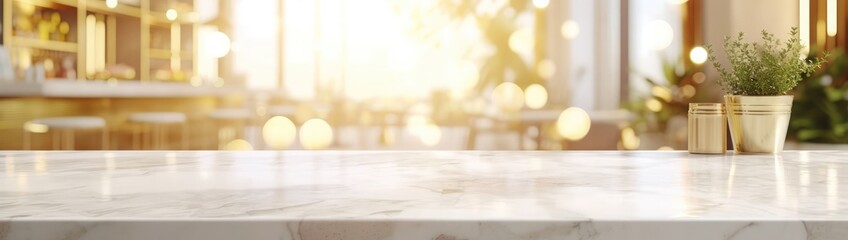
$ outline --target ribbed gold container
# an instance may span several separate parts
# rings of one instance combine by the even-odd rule
[[[727,124],[724,104],[719,103],[690,103],[688,115],[688,149],[690,153],[709,154],[724,154],[727,148],[726,137]]]
[[[781,152],[783,148],[790,118],[793,96],[789,95],[779,96],[749,96],[727,95],[725,98],[731,135],[736,153],[745,154],[773,154]]]

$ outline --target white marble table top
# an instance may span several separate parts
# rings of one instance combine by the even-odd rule
[[[516,152],[504,151],[462,152],[371,152],[367,151],[285,152],[222,152],[200,151],[156,152],[52,152],[0,151],[0,239],[4,239],[4,222],[8,222],[5,236],[30,237],[25,223],[52,222],[108,222],[161,221],[196,222],[212,221],[303,222],[362,221],[375,224],[425,222],[441,226],[447,221],[454,227],[477,227],[478,235],[457,233],[437,235],[428,232],[427,239],[443,236],[472,239],[485,239],[479,222],[520,224],[539,222],[575,227],[583,223],[594,223],[590,233],[578,231],[571,235],[581,239],[589,234],[596,239],[618,239],[613,236],[637,236],[629,239],[657,239],[692,234],[680,229],[682,235],[634,235],[633,228],[660,228],[665,224],[689,224],[702,221],[716,225],[708,231],[726,235],[754,223],[763,234],[776,234],[773,229],[785,229],[778,236],[806,236],[830,236],[834,229],[848,229],[844,224],[832,228],[808,225],[808,222],[848,222],[848,151],[788,151],[780,155],[691,155],[685,152]],[[627,225],[625,229],[614,227],[633,222],[643,222],[648,225]],[[812,234],[816,227],[829,230],[819,235]],[[395,235],[381,239],[399,239],[394,225]],[[305,226],[300,223],[298,232],[302,235]]]

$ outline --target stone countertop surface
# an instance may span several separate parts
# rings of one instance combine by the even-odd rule
[[[538,152],[498,151],[262,151],[250,152],[202,151],[72,151],[66,152],[0,151],[0,239],[151,239],[518,239],[839,239],[848,233],[848,151],[787,151],[780,155],[694,155],[678,151],[560,151]]]

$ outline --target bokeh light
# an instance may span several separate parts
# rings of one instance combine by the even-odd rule
[[[543,78],[544,79],[550,79],[555,74],[556,70],[556,66],[552,60],[548,59],[544,59],[539,62],[536,67],[536,71],[539,77]]]
[[[545,8],[549,5],[550,1],[551,0],[533,0],[532,2],[535,7],[541,9]]]
[[[253,150],[253,146],[248,142],[246,140],[240,139],[236,139],[229,142],[224,146],[223,150],[234,151],[249,151]]]
[[[174,9],[168,9],[165,14],[165,15],[167,19],[172,21],[177,19],[178,15],[177,11]]]
[[[682,87],[681,86],[681,91],[684,97],[688,98],[692,98],[696,93],[696,90],[694,86],[687,84]]]
[[[284,149],[289,147],[294,142],[297,132],[295,125],[290,119],[282,116],[274,116],[265,123],[262,130],[263,139],[267,145],[273,149]]]
[[[837,27],[837,8],[845,7],[840,4],[840,6],[837,6],[837,0],[826,0],[826,32],[827,36],[831,37],[835,37],[837,34],[838,25]],[[843,21],[843,25],[845,20],[840,20]]]
[[[525,101],[524,94],[521,88],[514,83],[510,82],[504,82],[495,87],[492,96],[492,102],[500,109],[504,111],[516,111],[520,110],[523,106]]]
[[[534,47],[534,40],[533,29],[529,28],[524,28],[516,31],[511,34],[508,40],[509,47],[513,51],[520,54],[532,54]]]
[[[44,133],[48,132],[49,128],[47,125],[36,123],[30,122],[26,122],[24,125],[24,130],[34,133]]]
[[[118,0],[106,0],[106,6],[109,8],[116,8],[118,4]]]
[[[425,130],[424,127],[428,124],[428,120],[425,116],[417,115],[412,115],[407,117],[405,121],[406,129],[412,136],[420,136],[423,131]]]
[[[453,84],[453,93],[455,97],[460,97],[466,92],[472,89],[479,81],[480,76],[478,66],[474,62],[468,61],[460,61],[460,63],[454,67],[451,71],[451,75],[454,79],[452,80]]]
[[[645,40],[649,42],[651,49],[658,51],[663,50],[669,47],[672,42],[674,37],[674,33],[673,29],[669,23],[662,20],[654,20],[649,23],[644,34]]]
[[[525,99],[525,103],[529,108],[534,109],[539,109],[543,108],[546,104],[548,99],[548,95],[547,91],[544,86],[537,84],[532,84],[526,88],[524,92]]]
[[[419,136],[422,143],[428,146],[434,146],[438,144],[441,140],[442,135],[441,130],[438,126],[432,123],[428,123],[422,126]]]
[[[230,38],[225,34],[219,31],[215,31],[210,33],[205,37],[200,39],[201,43],[201,50],[207,52],[211,57],[220,58],[228,54],[230,50],[231,46]]]
[[[701,47],[702,46],[697,46],[692,49],[689,54],[690,58],[690,60],[694,63],[699,65],[704,63],[707,59],[708,57],[708,53],[705,48]]]
[[[694,74],[693,74],[692,78],[695,83],[699,84],[703,83],[706,79],[706,75],[702,72],[698,72]]]
[[[666,102],[671,102],[672,98],[672,95],[671,90],[666,87],[660,86],[653,86],[651,90],[652,94],[652,95],[665,101]]]
[[[559,134],[565,139],[575,141],[582,139],[587,135],[591,127],[591,119],[586,111],[577,107],[569,107],[560,114],[556,123],[556,127]]]
[[[625,128],[621,131],[621,137],[620,144],[621,142],[621,147],[626,150],[630,150],[637,149],[640,145],[640,138],[638,137],[633,129],[629,127]]]
[[[579,35],[580,31],[579,25],[576,21],[572,20],[568,20],[564,22],[563,22],[561,26],[560,31],[562,35],[565,39],[570,40],[575,38]]]
[[[323,149],[329,146],[333,140],[333,131],[330,125],[322,119],[315,118],[306,121],[300,128],[299,137],[300,142],[304,149],[313,150]]]
[[[653,112],[658,112],[662,110],[662,103],[658,100],[655,98],[649,98],[645,103],[647,109]]]

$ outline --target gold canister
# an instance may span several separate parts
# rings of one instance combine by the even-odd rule
[[[727,148],[726,139],[727,122],[725,108],[723,104],[719,103],[690,103],[688,115],[688,150],[690,153],[709,154],[724,154]]]

